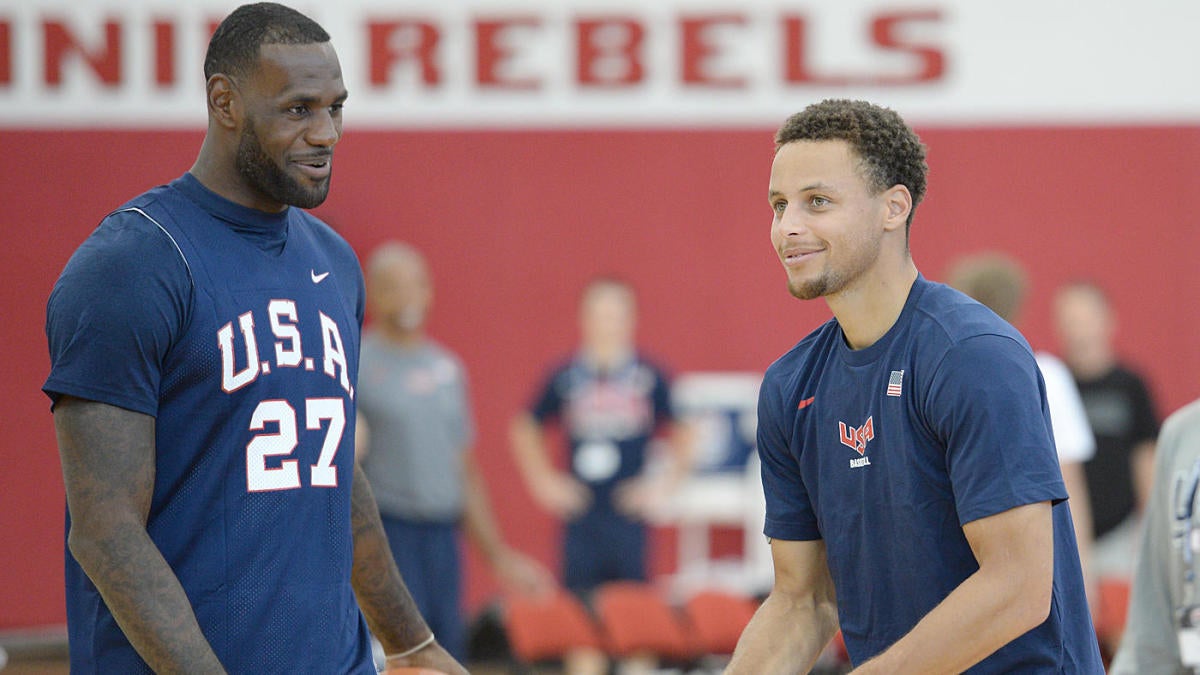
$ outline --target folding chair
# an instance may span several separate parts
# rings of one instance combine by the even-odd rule
[[[1108,659],[1115,653],[1124,631],[1129,602],[1130,584],[1129,579],[1118,577],[1101,577],[1098,582],[1099,609],[1095,629],[1103,652],[1107,652]]]
[[[743,631],[757,609],[757,603],[747,597],[717,590],[706,590],[698,593],[686,601],[683,607],[683,614],[692,631],[697,647],[702,653],[712,655],[728,655],[732,654]]]
[[[507,599],[506,606],[505,626],[512,654],[520,663],[531,664],[554,659],[561,659],[571,651],[587,648],[598,650],[602,648],[601,639],[596,627],[583,605],[573,596],[564,590],[558,589],[544,597],[530,597],[514,596]]]
[[[646,654],[679,661],[689,661],[696,653],[684,629],[674,612],[653,588],[646,584],[634,582],[613,582],[596,589],[593,602],[594,610],[605,635],[605,643],[609,654],[617,658],[626,658]]]

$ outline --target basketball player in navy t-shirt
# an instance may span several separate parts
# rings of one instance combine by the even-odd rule
[[[135,198],[108,216],[70,259],[50,297],[46,324],[53,369],[43,389],[52,398],[68,503],[67,604],[72,672],[83,673],[375,673],[366,621],[398,665],[425,665],[465,673],[434,641],[395,570],[369,488],[354,466],[353,449],[359,334],[363,313],[363,280],[354,252],[332,229],[303,211],[325,201],[346,92],[329,35],[307,17],[280,5],[262,3],[240,7],[214,32],[205,60],[209,129],[194,167],[180,178]]]
[[[767,508],[765,533],[771,540],[776,584],[740,640],[730,673],[805,673],[840,626],[857,673],[1102,673],[1040,375],[1027,342],[1008,324],[963,294],[921,278],[908,250],[908,228],[925,188],[924,146],[895,112],[862,102],[828,100],[792,116],[778,132],[768,194],[774,217],[770,237],[786,271],[790,293],[801,299],[824,297],[835,316],[768,368],[760,393],[758,438]]]

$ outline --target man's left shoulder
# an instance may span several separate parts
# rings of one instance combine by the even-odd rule
[[[966,295],[944,284],[929,282],[917,305],[914,321],[917,325],[917,333],[922,335],[928,343],[930,338],[941,337],[944,341],[943,346],[948,347],[972,338],[989,335],[1008,338],[1032,352],[1023,336],[1008,322],[998,316],[990,309]]]

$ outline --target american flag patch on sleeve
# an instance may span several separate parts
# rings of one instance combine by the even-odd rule
[[[893,370],[890,375],[886,391],[887,396],[898,397],[901,395],[904,372],[903,370],[897,371]]]

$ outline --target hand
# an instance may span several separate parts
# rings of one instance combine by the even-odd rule
[[[656,513],[664,509],[668,496],[668,491],[663,481],[651,479],[644,476],[640,476],[623,481],[615,490],[614,498],[618,510],[630,517],[642,520],[646,520]]]
[[[397,655],[386,657],[384,675],[469,675],[468,671],[437,643],[433,642],[428,646],[412,654],[402,657]]]
[[[581,514],[589,506],[591,499],[591,491],[587,486],[569,475],[557,472],[544,474],[533,487],[533,495],[542,508],[561,518],[569,520]]]
[[[493,567],[496,575],[505,590],[516,594],[534,596],[546,596],[557,586],[555,580],[548,570],[535,560],[511,549],[506,549],[494,558]]]

